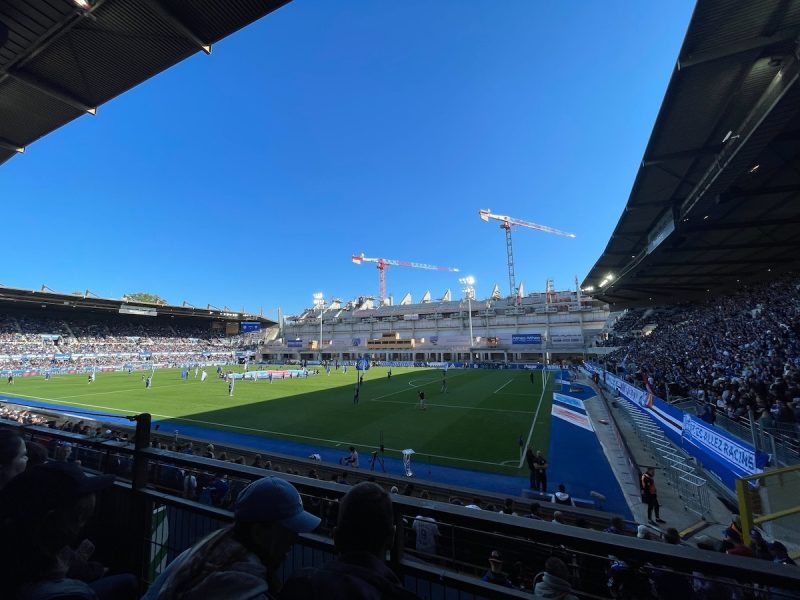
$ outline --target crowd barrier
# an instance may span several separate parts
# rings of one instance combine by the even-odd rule
[[[625,577],[639,579],[648,590],[648,581],[679,578],[687,582],[715,581],[739,597],[754,590],[754,584],[800,590],[800,571],[773,563],[636,538],[634,534],[623,535],[435,502],[410,496],[392,495],[396,533],[388,562],[407,587],[424,598],[529,598],[531,585],[547,557],[555,555],[565,560],[577,582],[575,595],[581,598],[608,597],[608,583],[614,578],[614,565],[625,564]],[[163,483],[189,469],[209,477],[225,477],[233,488],[242,489],[249,482],[271,472],[260,469],[149,448],[150,415],[138,415],[135,444],[77,439],[74,435],[38,427],[23,428],[25,433],[53,448],[60,440],[70,440],[88,468],[118,475],[118,484],[99,501],[97,514],[86,535],[97,543],[97,559],[115,570],[135,571],[144,588],[173,558],[211,530],[231,522],[230,511],[201,501],[182,498]],[[279,474],[298,488],[307,509],[321,516],[322,526],[314,533],[301,536],[281,569],[282,578],[300,568],[320,565],[333,555],[331,534],[339,499],[350,489],[346,485],[293,475]],[[495,549],[505,558],[505,571],[516,570],[527,592],[502,588],[479,580],[488,567],[488,558]],[[421,513],[433,518],[440,527],[439,541],[433,553],[418,550],[414,540],[413,521]]]
[[[699,461],[706,472],[713,473],[727,489],[735,494],[737,478],[760,473],[770,462],[770,455],[739,439],[727,432],[708,424],[697,417],[682,410],[608,372],[596,365],[586,362],[583,366],[590,372],[597,375],[598,379],[605,387],[628,401],[671,442]]]

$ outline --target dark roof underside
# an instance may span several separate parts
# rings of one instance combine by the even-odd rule
[[[800,267],[800,61],[798,41],[800,30],[800,0],[699,0],[626,207],[604,251],[582,284],[595,287],[595,296],[619,307],[697,298]]]
[[[36,140],[199,51],[286,4],[290,0],[94,0],[89,12],[82,11],[72,0],[8,0],[0,3],[0,164]]]

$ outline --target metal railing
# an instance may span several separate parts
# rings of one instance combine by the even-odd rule
[[[654,461],[666,473],[667,483],[675,489],[685,508],[703,518],[709,517],[711,509],[707,480],[700,474],[697,463],[667,438],[662,429],[630,401],[622,396],[615,400],[621,405],[639,439]]]
[[[407,586],[424,598],[515,598],[530,597],[519,591],[501,588],[481,581],[491,550],[499,550],[506,560],[505,568],[517,583],[529,591],[547,556],[559,556],[566,562],[575,578],[576,595],[582,598],[606,597],[612,555],[627,565],[630,577],[658,580],[659,572],[688,580],[697,577],[735,577],[743,588],[751,589],[755,583],[782,586],[792,590],[800,587],[800,572],[767,562],[638,539],[632,535],[615,535],[583,527],[471,509],[414,497],[392,495],[397,534],[390,555],[390,566]],[[91,536],[98,548],[98,559],[119,570],[135,571],[144,584],[152,580],[159,568],[210,531],[231,522],[232,514],[224,508],[165,492],[162,483],[182,471],[192,470],[213,477],[226,477],[232,489],[268,474],[260,469],[149,448],[149,414],[139,419],[135,446],[99,441],[38,427],[24,428],[26,433],[54,448],[60,440],[75,443],[74,451],[85,467],[90,464],[99,471],[112,472],[123,478],[99,504]],[[299,476],[280,474],[298,489],[308,510],[318,513],[323,522],[317,533],[302,536],[282,568],[281,577],[288,577],[296,568],[319,565],[331,557],[333,551],[330,533],[339,499],[348,491],[348,486]],[[436,520],[441,532],[434,554],[418,551],[413,533],[414,518],[422,513]],[[684,473],[685,486],[697,483]]]

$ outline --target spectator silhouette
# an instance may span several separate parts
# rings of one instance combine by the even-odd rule
[[[112,485],[114,476],[87,477],[77,464],[54,461],[32,468],[13,479],[0,494],[0,578],[3,582],[3,591],[17,600],[53,600],[65,598],[72,600],[125,600],[136,598],[137,581],[131,574],[100,578],[88,583],[67,576],[69,570],[74,570],[76,555],[82,555],[86,562],[94,546],[86,540],[77,551],[72,551],[69,545],[77,541],[79,533],[95,511],[96,493]],[[101,568],[95,576],[105,572]]]
[[[353,487],[341,498],[337,525],[334,531],[334,541],[337,557],[320,568],[304,569],[292,576],[286,583],[280,596],[281,600],[303,600],[317,598],[328,600],[409,600],[419,598],[403,588],[398,578],[385,563],[386,552],[391,547],[395,531],[391,501],[389,495],[376,483],[362,482]]]
[[[25,471],[28,460],[27,450],[26,445],[22,437],[15,430],[9,429],[2,429],[0,432],[0,490],[2,490],[8,482],[18,475]]]
[[[542,581],[535,583],[533,598],[541,598],[565,600],[578,600],[577,596],[571,593],[572,589],[569,580],[569,572],[565,563],[560,559],[556,557],[549,557],[545,563],[545,570],[542,576]]]
[[[237,498],[234,508],[234,524],[213,532],[177,557],[156,580],[142,600],[226,600],[231,598],[251,600],[266,600],[279,585],[276,572],[299,534],[312,531],[320,524],[320,519],[304,510],[299,493],[290,483],[276,477],[266,477],[250,484]]]

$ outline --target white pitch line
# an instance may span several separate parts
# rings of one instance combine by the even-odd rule
[[[541,407],[545,391],[546,391],[547,385],[546,379],[547,369],[543,369],[542,382],[543,389],[539,401],[528,436],[520,457],[518,468],[522,468],[525,459],[525,455],[529,446],[535,426],[537,422],[539,411]]]
[[[356,445],[367,448],[376,449],[380,447],[373,445],[335,440],[304,435],[273,431],[243,426],[213,422],[183,417],[151,413],[151,416],[166,419],[214,426],[224,428],[236,429],[268,434],[288,438],[295,438],[323,442],[327,444],[347,445]],[[133,414],[138,414],[142,411],[135,411],[113,407],[108,407],[83,403],[69,402],[23,394],[14,394],[18,397],[34,399],[43,401],[63,404],[68,406],[101,409]],[[501,467],[506,466],[502,463],[462,458],[419,452],[418,455],[460,462],[489,465]],[[386,447],[386,450],[402,453],[402,450]],[[8,396],[12,401],[4,400],[13,404],[13,397]]]
[[[514,380],[512,379],[511,379],[494,391],[494,394],[496,394],[506,386]]]
[[[507,409],[489,408],[472,406],[440,404],[433,404],[426,401],[426,406],[470,410],[488,411],[506,413],[517,413],[531,415],[535,413],[532,411],[524,411]],[[380,400],[376,399],[371,401],[384,403],[403,404],[413,406],[417,406],[418,402],[401,401],[393,400]]]

